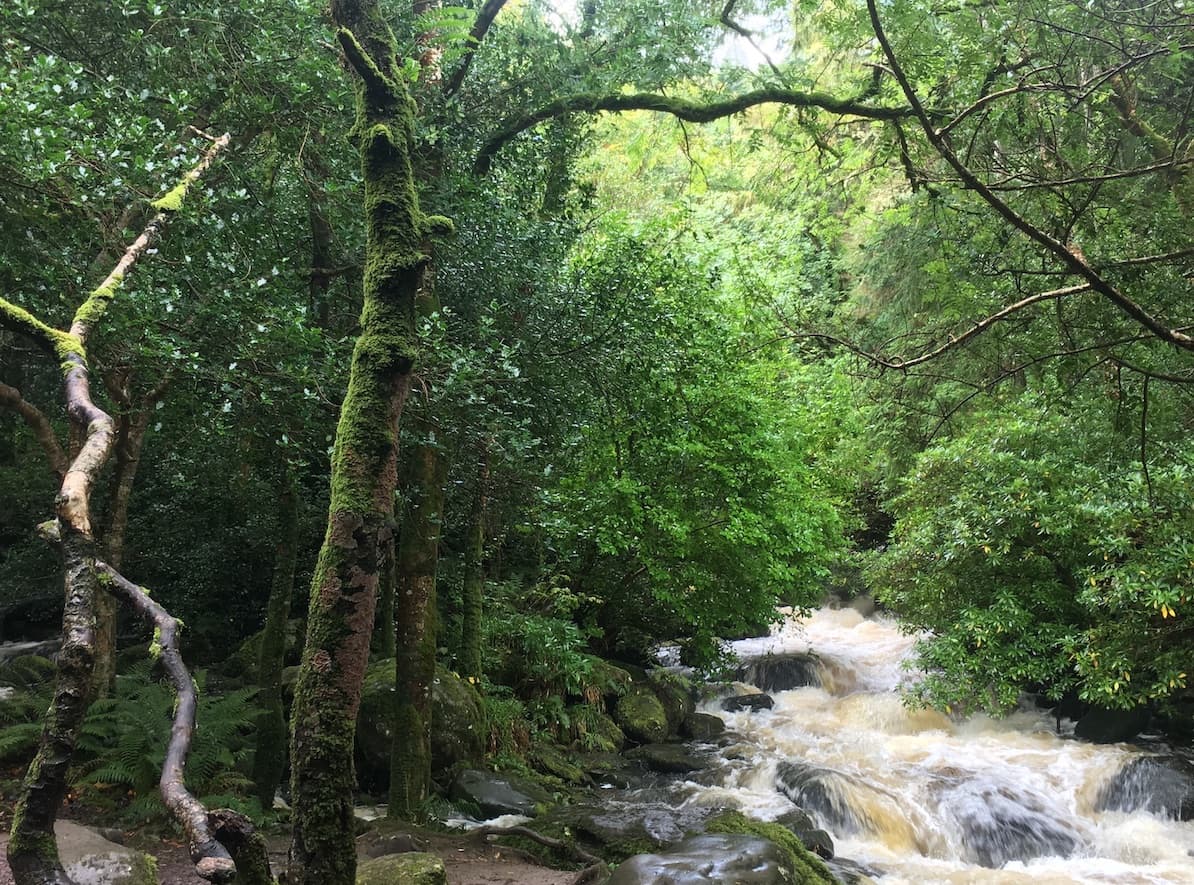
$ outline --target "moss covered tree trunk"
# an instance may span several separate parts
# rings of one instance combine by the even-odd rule
[[[436,644],[436,579],[446,477],[446,460],[433,424],[422,417],[413,428],[420,439],[407,456],[407,514],[403,524],[396,557],[395,628],[396,632],[394,728],[391,755],[391,775],[388,813],[392,817],[411,818],[429,794],[431,769],[431,695],[434,676]]]
[[[462,618],[460,664],[461,675],[479,679],[483,673],[482,648],[482,618],[484,587],[484,549],[485,537],[484,526],[486,517],[489,476],[489,441],[483,441],[479,449],[477,482],[469,525],[462,595]]]
[[[292,838],[288,881],[293,885],[353,885],[355,877],[353,739],[374,616],[383,533],[391,525],[396,477],[396,431],[409,383],[415,348],[414,302],[428,258],[422,244],[436,229],[447,230],[447,221],[426,218],[420,210],[410,162],[414,110],[396,56],[395,39],[377,3],[334,0],[332,10],[341,46],[356,75],[356,121],[353,133],[361,153],[367,235],[360,334],[355,345],[333,453],[328,527],[312,580],[306,640],[292,716]]]
[[[288,466],[283,468],[278,513],[278,539],[266,619],[260,645],[258,665],[259,702],[263,711],[258,719],[253,775],[257,795],[264,810],[270,809],[285,769],[288,746],[288,738],[282,699],[282,673],[284,662],[286,631],[292,601],[299,535],[299,501],[292,471]]]

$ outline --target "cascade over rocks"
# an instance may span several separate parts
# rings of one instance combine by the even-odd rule
[[[743,662],[736,672],[735,679],[756,686],[764,692],[774,692],[809,686],[818,687],[822,686],[822,661],[817,655],[809,653],[786,654],[770,655]]]
[[[772,842],[755,836],[740,834],[707,834],[688,839],[663,852],[636,856],[625,861],[608,881],[608,885],[716,885],[736,882],[742,885],[790,885],[796,879],[788,855]]]
[[[1095,811],[1113,811],[1130,812],[1141,810],[1163,817],[1185,821],[1194,819],[1194,766],[1176,757],[1138,757],[1128,761],[1100,791],[1095,804]]]

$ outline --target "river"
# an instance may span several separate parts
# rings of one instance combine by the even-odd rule
[[[875,868],[883,885],[942,883],[1194,883],[1194,822],[1179,823],[1167,809],[1122,811],[1096,809],[1139,806],[1143,796],[1174,787],[1177,781],[1141,748],[1124,744],[1094,745],[1057,734],[1053,716],[1044,711],[1021,711],[1001,720],[979,715],[964,720],[904,706],[898,689],[910,676],[904,665],[915,641],[885,616],[864,617],[852,609],[823,609],[803,620],[790,619],[769,637],[735,642],[734,650],[742,659],[811,651],[821,658],[820,686],[775,692],[771,711],[724,713],[713,698],[702,709],[720,715],[741,739],[720,750],[725,765],[713,783],[686,782],[680,789],[683,805],[735,806],[756,817],[773,819],[793,810],[793,798],[834,838],[837,854]],[[1136,759],[1136,779],[1119,775]]]

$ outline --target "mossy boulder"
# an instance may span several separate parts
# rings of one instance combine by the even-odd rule
[[[77,883],[102,883],[106,885],[157,885],[156,862],[151,856],[108,840],[92,829],[67,821],[59,820],[54,828],[60,858],[71,880]]]
[[[432,769],[438,773],[478,760],[483,755],[485,727],[481,701],[475,689],[451,671],[437,665],[432,694]],[[389,780],[395,669],[394,658],[378,660],[368,666],[363,685],[356,732],[355,755],[359,782],[366,789],[382,791],[388,788]]]
[[[663,704],[650,686],[636,683],[629,688],[627,692],[618,699],[614,709],[614,720],[628,738],[638,743],[657,743],[665,740],[669,732],[668,714]]]
[[[788,856],[790,866],[794,874],[792,881],[798,885],[835,885],[836,879],[822,860],[807,849],[798,836],[779,823],[754,820],[736,811],[726,811],[706,822],[704,831],[708,834],[735,834],[757,837],[775,844]]]
[[[601,752],[619,752],[626,744],[626,735],[618,725],[609,715],[602,713],[591,713],[580,722],[584,729],[581,739],[581,746],[586,749]]]
[[[482,759],[484,752],[486,732],[484,711],[481,698],[475,688],[455,673],[437,665],[432,688],[432,772],[441,772]]]
[[[558,745],[543,743],[532,748],[528,760],[533,768],[540,773],[567,784],[584,785],[591,783],[591,780],[585,771],[569,753]]]
[[[686,717],[695,711],[695,690],[691,681],[677,673],[657,668],[648,674],[648,684],[662,704],[667,720],[669,734],[678,734],[680,726]]]
[[[554,838],[572,840],[609,862],[618,863],[634,855],[659,850],[664,844],[648,830],[645,816],[628,813],[626,809],[610,809],[595,805],[569,805],[557,807],[530,825],[540,834]]]
[[[263,629],[246,638],[237,649],[228,657],[220,668],[221,675],[232,678],[242,678],[248,683],[256,682]],[[283,662],[285,666],[299,665],[305,638],[305,623],[300,619],[289,619],[286,624]]]
[[[587,700],[594,701],[601,697],[608,706],[614,704],[617,698],[626,693],[634,681],[631,673],[622,667],[598,657],[590,657],[590,672],[585,684],[583,693]]]
[[[418,852],[411,852],[401,854],[378,857],[358,865],[356,881],[357,885],[447,885],[447,874],[442,860],[433,854]]]

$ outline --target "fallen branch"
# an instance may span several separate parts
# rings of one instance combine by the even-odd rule
[[[529,828],[521,826],[504,827],[488,826],[482,826],[469,831],[471,837],[486,838],[493,836],[517,836],[522,837],[554,850],[566,851],[582,862],[589,865],[604,864],[603,860],[581,848],[574,843],[545,836]]]
[[[163,802],[181,825],[188,838],[190,855],[199,876],[211,882],[229,882],[236,876],[236,866],[228,851],[215,836],[209,822],[207,809],[187,790],[184,780],[184,769],[195,725],[197,694],[192,678],[183,661],[177,645],[180,622],[151,597],[148,590],[130,581],[106,563],[96,560],[95,567],[101,582],[126,602],[154,627],[153,650],[158,653],[177,694],[174,720],[159,783]]]

